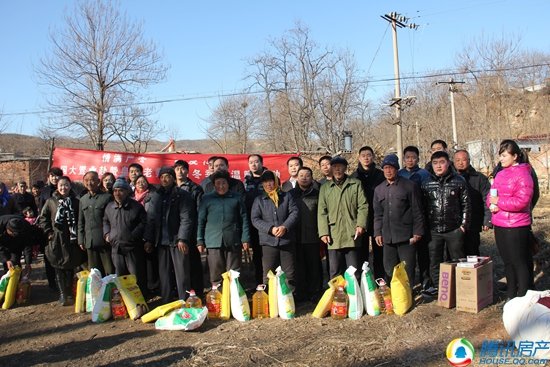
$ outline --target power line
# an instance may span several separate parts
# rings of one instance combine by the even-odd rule
[[[466,75],[472,75],[478,73],[487,73],[513,71],[529,69],[539,67],[549,67],[550,63],[535,64],[504,68],[477,69],[473,70],[458,71],[448,70],[448,71],[414,75],[400,76],[398,80],[403,81],[407,84],[407,82],[441,77],[448,77]],[[214,98],[223,98],[237,96],[241,96],[261,94],[266,92],[263,90],[250,90],[248,91],[221,91],[220,93],[198,94],[194,96],[184,96],[160,100],[144,101],[126,104],[119,104],[111,107],[127,107],[139,105],[150,105],[200,100],[206,100]],[[0,116],[13,116],[36,115],[63,113],[68,111],[66,107],[62,110],[50,109],[0,113]],[[369,78],[353,82],[355,84],[370,84],[395,82],[398,78],[392,77],[371,79]],[[273,92],[281,92],[285,89],[274,89]],[[292,89],[299,89],[297,88],[289,88]]]

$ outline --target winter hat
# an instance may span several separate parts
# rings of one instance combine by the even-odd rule
[[[174,170],[173,168],[168,166],[163,166],[159,171],[159,172],[158,176],[160,179],[163,174],[167,174],[171,175],[174,179],[176,179],[176,175]]]
[[[384,166],[388,165],[392,166],[398,170],[400,169],[398,158],[395,154],[390,154],[385,156],[382,162],[381,167],[384,168]]]
[[[21,218],[13,218],[8,221],[6,228],[10,230],[12,232],[14,236],[16,236],[20,233],[21,233],[24,228],[24,220]]]
[[[275,173],[272,171],[267,170],[263,172],[260,178],[260,181],[263,182],[272,180],[276,182],[277,182],[277,179]]]
[[[120,188],[125,189],[129,191],[131,191],[131,188],[129,184],[125,178],[124,177],[121,177],[117,178],[113,186],[113,189]]]
[[[347,168],[348,164],[347,160],[343,157],[339,156],[336,156],[332,158],[330,164],[332,165],[330,166],[337,164],[342,164],[346,166]]]

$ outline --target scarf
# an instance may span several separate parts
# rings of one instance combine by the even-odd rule
[[[275,182],[275,186],[273,190],[271,192],[265,191],[266,195],[272,200],[276,208],[278,208],[279,200],[279,188],[278,181],[276,178]]]
[[[57,211],[55,217],[55,223],[59,225],[67,225],[69,229],[70,240],[76,240],[77,238],[76,218],[72,202],[70,196],[65,198],[59,198]]]
[[[134,199],[143,206],[145,205],[144,201],[147,196],[149,193],[149,189],[140,192],[139,193],[137,189],[134,193]]]

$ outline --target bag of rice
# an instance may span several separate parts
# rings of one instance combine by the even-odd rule
[[[357,270],[354,266],[349,266],[344,275],[346,282],[345,290],[348,296],[349,302],[348,312],[348,316],[350,319],[357,320],[361,318],[363,314],[364,306],[361,291],[356,277],[355,276]]]
[[[97,323],[104,322],[108,320],[112,317],[111,308],[111,292],[113,287],[115,287],[114,281],[117,275],[114,274],[105,276],[101,281],[102,283],[99,293],[99,297],[97,298],[92,311],[92,322]]]
[[[115,283],[121,295],[127,309],[129,315],[132,320],[136,320],[148,312],[149,308],[137,283],[135,275],[125,275],[123,276],[119,276],[115,278]]]
[[[295,317],[295,305],[293,295],[289,287],[286,275],[282,270],[281,266],[276,268],[277,288],[277,300],[279,315],[282,319],[291,319]]]
[[[377,295],[377,286],[375,282],[372,270],[369,267],[369,263],[365,261],[362,267],[361,284],[361,290],[364,303],[364,307],[366,311],[369,316],[376,316],[380,315],[379,299]]]
[[[239,281],[240,273],[231,269],[229,272],[231,281],[230,286],[231,312],[234,318],[242,322],[250,320],[250,308],[246,294]],[[223,298],[223,292],[222,295]]]
[[[85,298],[86,312],[92,312],[93,308],[98,297],[99,293],[102,283],[101,284],[102,277],[100,272],[97,268],[92,268],[87,278],[85,292]]]
[[[155,323],[155,328],[159,330],[177,330],[188,331],[196,329],[200,327],[206,319],[208,312],[207,307],[201,308],[180,308],[172,311],[165,316],[158,318]]]

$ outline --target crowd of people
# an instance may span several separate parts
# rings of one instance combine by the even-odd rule
[[[387,155],[377,166],[374,150],[366,145],[359,150],[357,168],[352,170],[343,156],[324,156],[317,160],[322,177],[315,181],[312,168],[305,166],[301,158],[295,155],[287,160],[289,179],[281,183],[276,174],[264,166],[262,155],[252,154],[248,157],[249,173],[243,181],[230,177],[228,160],[220,155],[208,159],[209,175],[199,184],[190,179],[188,162],[181,160],[159,169],[159,187],[150,184],[138,162],[129,165],[128,178],[88,171],[82,178],[84,190],[77,195],[70,179],[57,167],[50,168],[46,185],[33,185],[30,193],[25,182],[18,182],[12,193],[0,182],[0,259],[5,270],[21,264],[21,256],[25,258],[25,273],[31,273],[32,252],[43,251],[48,285],[59,293],[59,304],[66,305],[73,303],[71,287],[75,269],[98,268],[102,274],[135,275],[140,288],[146,296],[160,295],[163,303],[176,299],[185,299],[192,288],[200,295],[209,284],[220,284],[223,273],[229,270],[241,271],[243,252],[251,254],[256,284],[267,284],[267,273],[281,266],[297,301],[317,301],[323,290],[323,271],[331,278],[343,274],[350,265],[360,270],[364,261],[369,261],[375,277],[391,281],[394,266],[405,260],[410,286],[428,297],[437,297],[440,262],[480,254],[480,232],[494,228],[495,241],[505,266],[508,298],[522,296],[533,287],[533,259],[530,251],[532,212],[538,198],[538,181],[524,153],[513,140],[501,142],[497,166],[490,180],[471,166],[469,152],[457,149],[451,156],[444,141],[436,140],[431,145],[431,158],[424,168],[419,167],[420,149],[411,145],[403,150],[403,163],[393,154]],[[206,262],[202,263],[201,254],[205,254]]]

